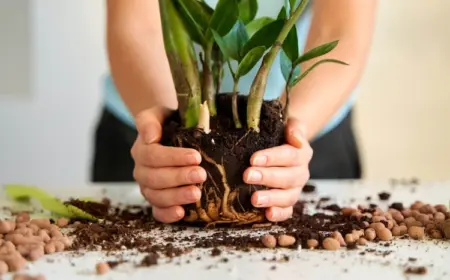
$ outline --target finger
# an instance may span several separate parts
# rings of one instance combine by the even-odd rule
[[[264,190],[256,192],[252,195],[251,199],[252,205],[259,208],[266,207],[289,207],[294,205],[298,200],[300,196],[301,187],[291,188],[292,189],[282,190],[278,189]]]
[[[161,122],[158,117],[156,109],[148,109],[141,112],[136,116],[135,121],[136,128],[139,134],[146,144],[157,143],[161,140],[162,132]]]
[[[309,168],[303,167],[293,166],[295,167],[251,167],[247,169],[244,173],[244,182],[248,184],[256,184],[263,185],[268,187],[282,189],[286,189],[296,187],[303,186],[305,182],[309,179]]]
[[[303,147],[305,143],[307,143],[308,142],[306,136],[306,128],[301,122],[294,118],[291,118],[287,121],[285,133],[287,143],[299,149]]]
[[[132,152],[133,159],[140,164],[149,167],[157,168],[164,167],[176,167],[181,166],[196,165],[200,164],[201,160],[201,156],[199,152],[193,149],[186,148],[172,147],[165,146],[158,144],[152,144],[150,145],[136,145],[136,148]]]
[[[152,207],[152,213],[154,218],[159,221],[163,223],[172,223],[176,222],[180,220],[184,217],[185,213],[183,207],[179,206],[172,206],[174,207],[162,208],[156,207]]]
[[[267,149],[255,152],[250,159],[251,166],[268,167],[294,166],[298,166],[309,162],[309,155],[306,150],[298,149],[293,146],[285,144],[283,145]]]
[[[154,168],[148,168],[139,166],[134,169],[134,177],[136,181],[140,184],[156,190],[171,188],[180,186],[185,185],[190,185],[204,182],[207,176],[205,171],[201,166],[178,167]]]
[[[292,217],[293,211],[293,207],[279,208],[281,207],[270,207],[265,210],[266,217],[269,221],[273,222],[277,222],[284,221]]]
[[[200,200],[201,196],[201,192],[199,188],[195,186],[185,186],[183,187],[179,187],[161,190],[156,190],[145,187],[143,187],[141,193],[150,204],[157,207],[163,208],[186,204],[193,203]]]

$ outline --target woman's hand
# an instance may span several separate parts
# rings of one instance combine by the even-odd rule
[[[264,185],[273,189],[255,192],[250,200],[255,207],[267,207],[266,212],[267,219],[274,222],[286,220],[293,214],[293,205],[298,201],[301,190],[305,184],[309,179],[309,163],[312,157],[313,152],[306,138],[304,129],[298,120],[293,118],[288,120],[286,128],[286,134],[287,144],[280,146],[259,151],[253,154],[250,160],[252,167],[248,168],[244,173],[244,181],[249,184],[257,184]]]
[[[185,214],[184,209],[179,205],[194,203],[199,200],[201,196],[201,192],[195,184],[200,183],[206,180],[206,173],[204,169],[200,167],[201,157],[199,153],[194,149],[190,149],[164,146],[159,143],[162,135],[161,118],[155,109],[150,109],[143,112],[136,117],[136,125],[138,132],[138,136],[132,148],[131,153],[135,162],[134,177],[140,187],[141,193],[151,205],[154,217],[161,222],[166,223],[172,223],[181,220]]]

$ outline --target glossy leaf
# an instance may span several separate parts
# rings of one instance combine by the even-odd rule
[[[205,11],[206,11],[211,17],[214,11],[214,9],[210,6],[203,0],[195,0],[200,3]]]
[[[289,10],[291,11],[295,9],[297,5],[297,0],[289,0]]]
[[[301,63],[315,58],[326,54],[332,51],[337,45],[339,41],[337,39],[336,41],[330,42],[319,46],[314,48],[307,52],[302,55],[294,61],[294,64],[297,65]]]
[[[343,65],[348,65],[347,63],[339,60],[333,59],[322,59],[314,64],[310,67],[298,77],[295,79],[294,84],[298,83],[300,81],[304,78],[315,68],[321,64],[326,63],[335,63]]]
[[[259,46],[263,46],[267,49],[271,47],[275,42],[284,25],[284,20],[276,20],[264,26],[252,36],[245,46],[243,50],[243,55],[247,54],[251,50]]]
[[[43,209],[64,217],[71,218],[75,217],[90,220],[97,220],[97,218],[74,206],[66,204],[57,198],[48,193],[43,190],[36,187],[13,184],[5,185],[5,191],[7,195],[11,198],[15,200],[32,199],[36,199],[41,205]]]
[[[225,36],[223,38],[229,52],[229,56],[233,59],[237,61],[241,61],[243,57],[241,53],[246,43],[248,42],[249,38],[246,30],[245,25],[241,20],[238,20],[229,33]]]
[[[258,0],[240,0],[239,3],[239,18],[246,24],[253,20],[255,17],[257,13],[258,9]]]
[[[225,60],[227,60],[231,58],[231,50],[228,49],[228,46],[224,39],[218,32],[213,29],[211,29],[211,31],[213,35],[213,37],[216,43],[219,47],[223,55]]]
[[[288,34],[283,44],[283,50],[284,50],[291,61],[295,61],[299,56],[298,35],[296,26],[294,25]]]
[[[287,9],[284,5],[280,10],[278,14],[277,19],[281,19],[286,20],[288,17],[287,13]]]
[[[176,7],[191,38],[191,39],[200,44],[203,45],[205,44],[205,40],[204,35],[208,27],[211,15],[198,0],[178,0],[173,2],[176,6]]]
[[[247,53],[239,64],[236,73],[237,78],[239,78],[245,75],[252,70],[252,69],[256,64],[262,57],[266,51],[266,47],[264,46],[259,46],[254,48]]]
[[[209,28],[215,30],[219,35],[224,36],[230,31],[235,24],[239,17],[239,9],[238,5],[237,0],[219,0],[216,6],[213,14],[209,23]]]
[[[247,24],[246,27],[247,33],[250,39],[258,30],[259,30],[266,25],[274,21],[274,19],[269,17],[262,17],[255,19]]]
[[[296,66],[293,73],[292,73],[290,81],[288,83],[289,76],[292,69],[292,62],[287,55],[283,49],[280,52],[280,66],[282,74],[285,80],[289,85],[290,86],[292,86],[295,79],[295,78],[299,76],[300,72],[300,65]]]

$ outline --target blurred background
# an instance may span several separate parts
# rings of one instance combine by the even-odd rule
[[[102,95],[101,78],[107,71],[107,63],[104,41],[104,1],[82,0],[73,1],[63,0],[30,1],[26,0],[0,0],[0,181],[5,182],[17,182],[44,185],[78,186],[88,181],[94,129],[100,112]],[[450,0],[436,0],[432,3],[418,0],[398,1],[380,0],[372,51],[360,87],[360,93],[356,108],[355,124],[362,153],[364,178],[374,180],[416,177],[422,180],[444,180],[450,178],[450,114],[449,65],[450,26],[447,19],[450,15]]]

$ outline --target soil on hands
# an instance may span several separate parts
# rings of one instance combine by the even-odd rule
[[[251,205],[251,195],[257,190],[266,188],[260,185],[250,185],[243,182],[243,173],[250,165],[250,157],[257,151],[281,145],[285,142],[284,125],[282,118],[282,104],[278,101],[265,101],[262,107],[260,127],[260,133],[250,131],[245,127],[236,130],[233,120],[231,105],[232,101],[231,95],[221,94],[217,97],[217,116],[210,118],[210,133],[206,134],[197,129],[184,129],[180,123],[179,114],[175,112],[166,122],[163,129],[163,135],[161,143],[164,145],[188,148],[192,148],[200,152],[202,159],[201,166],[207,171],[207,180],[202,184],[198,185],[202,192],[202,198],[198,203],[185,206],[186,214],[185,221],[213,225],[219,223],[225,223],[240,225],[265,222],[264,209],[257,209]],[[247,105],[247,96],[240,96],[238,100],[238,110],[241,117],[241,123],[245,124]]]

